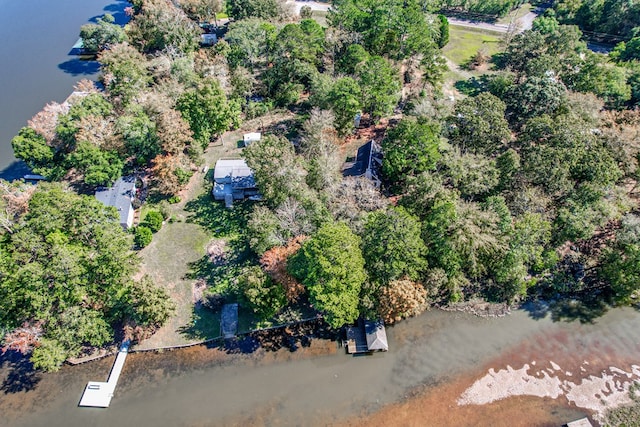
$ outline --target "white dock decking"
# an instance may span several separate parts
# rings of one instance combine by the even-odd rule
[[[80,407],[98,407],[105,408],[109,407],[110,403],[115,391],[116,386],[127,356],[129,348],[129,341],[125,341],[122,345],[118,353],[107,382],[98,382],[92,381],[88,382],[79,404]]]

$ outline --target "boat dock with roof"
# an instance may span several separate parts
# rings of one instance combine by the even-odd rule
[[[359,319],[356,326],[346,326],[346,339],[344,345],[348,354],[371,353],[377,351],[388,351],[388,343],[384,324],[381,319],[375,320],[365,320]]]

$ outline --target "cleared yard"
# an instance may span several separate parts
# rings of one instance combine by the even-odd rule
[[[241,157],[240,143],[243,133],[254,131],[287,132],[293,113],[282,111],[245,123],[240,130],[226,133],[204,153],[205,164],[210,169],[205,173],[201,167],[191,178],[187,187],[179,194],[181,202],[167,206],[168,213],[175,221],[165,223],[160,231],[155,234],[150,245],[140,251],[142,262],[141,274],[149,274],[158,285],[166,289],[177,306],[176,314],[150,338],[134,346],[136,350],[185,345],[220,336],[220,311],[213,311],[195,303],[204,283],[215,293],[226,291],[242,267],[248,263],[255,262],[245,243],[244,232],[247,216],[252,207],[251,202],[236,203],[232,210],[226,209],[223,203],[214,201],[211,195],[211,174],[217,160],[223,157]],[[238,333],[247,332],[257,327],[258,323],[250,309],[240,305]],[[225,250],[222,257],[211,253],[211,244],[222,246]],[[296,311],[302,315],[312,314],[299,307]],[[144,210],[154,209],[153,204]]]
[[[466,27],[460,27],[451,25],[450,30],[450,37],[449,42],[443,49],[444,56],[459,66],[461,66],[469,62],[476,53],[481,49],[485,49],[487,54],[490,56],[500,51],[500,34],[491,32],[484,30],[477,30]]]

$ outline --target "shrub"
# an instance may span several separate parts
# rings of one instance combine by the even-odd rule
[[[160,230],[164,219],[162,213],[156,210],[152,210],[147,213],[145,217],[144,221],[142,225],[149,229],[154,233]]]
[[[152,230],[142,224],[141,226],[136,227],[134,234],[134,242],[138,248],[144,248],[152,241],[153,235]]]

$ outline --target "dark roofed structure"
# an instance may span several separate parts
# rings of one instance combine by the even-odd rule
[[[384,324],[381,319],[375,320],[365,320],[359,319],[356,326],[346,326],[346,341],[343,342],[349,354],[370,353],[380,351],[388,351],[388,343]]]
[[[132,203],[135,197],[135,176],[120,177],[111,187],[107,188],[103,187],[98,189],[95,194],[96,199],[100,201],[107,206],[112,206],[116,208],[120,216],[120,223],[124,229],[128,229],[133,225],[134,211]]]
[[[354,160],[350,162],[346,162],[343,166],[342,171],[343,177],[355,177],[364,176],[373,181],[377,188],[381,183],[378,177],[380,173],[382,162],[382,156],[380,148],[375,142],[374,140],[371,140],[365,144],[361,145],[358,149]]]
[[[237,333],[238,327],[238,305],[236,302],[231,304],[225,304],[222,309],[221,318],[221,333],[226,339],[235,337]]]

